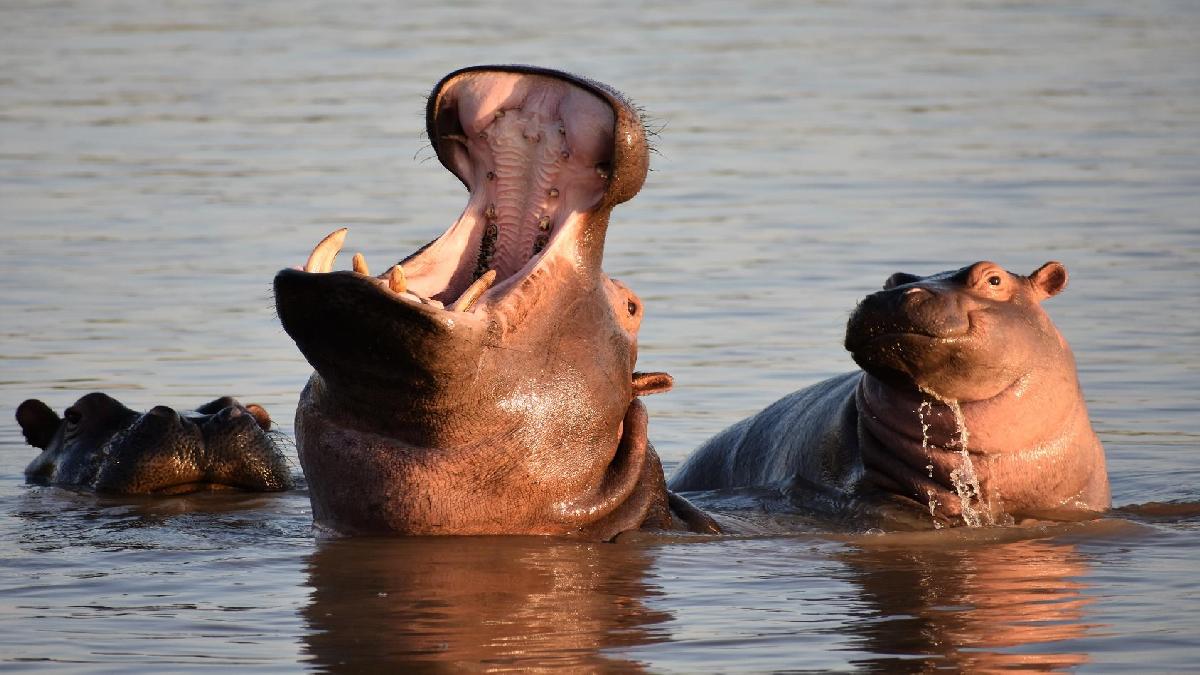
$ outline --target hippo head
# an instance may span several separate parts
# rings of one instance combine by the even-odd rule
[[[61,418],[41,400],[25,400],[15,414],[28,443],[43,452],[24,469],[28,482],[91,488],[101,492],[125,494],[181,494],[203,490],[233,488],[254,491],[276,491],[291,488],[292,482],[286,461],[267,432],[271,423],[265,410],[257,405],[244,406],[233,398],[223,397],[182,415],[169,407],[158,406],[142,415],[103,393],[89,393],[67,408]]]
[[[485,66],[455,71],[436,84],[427,102],[427,133],[439,160],[465,185],[470,195],[462,214],[441,236],[378,275],[371,275],[364,257],[355,255],[352,271],[330,271],[346,231],[337,231],[319,244],[303,269],[282,270],[275,278],[276,305],[283,327],[315,370],[296,410],[297,445],[318,524],[342,531],[420,534],[513,533],[574,534],[601,539],[642,524],[664,509],[661,466],[646,440],[646,414],[636,395],[670,389],[670,376],[635,374],[636,336],[643,310],[639,297],[600,269],[611,208],[637,194],[647,175],[648,148],[642,123],[633,105],[607,86],[554,71],[520,66]]]
[[[943,399],[978,401],[989,399],[1017,384],[1030,372],[1041,367],[1058,372],[1064,359],[1071,363],[1067,374],[1074,378],[1073,360],[1069,348],[1039,304],[1062,291],[1068,279],[1064,265],[1050,261],[1027,277],[1008,272],[992,262],[982,261],[963,268],[923,277],[902,273],[893,274],[881,290],[865,298],[851,314],[844,343],[856,362],[867,372],[887,382],[912,384]]]

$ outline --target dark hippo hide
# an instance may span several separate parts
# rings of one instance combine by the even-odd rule
[[[101,493],[171,495],[207,490],[234,489],[253,491],[281,491],[293,487],[287,461],[269,433],[270,420],[264,408],[254,405],[245,406],[231,397],[222,397],[184,414],[163,405],[142,413],[131,410],[112,397],[99,392],[85,395],[64,411],[62,417],[39,399],[26,400],[17,408],[16,417],[28,443],[43,452],[24,469],[29,483],[93,489]]]
[[[1091,427],[1069,346],[1042,308],[1042,302],[1062,291],[1068,281],[1065,266],[1051,261],[1026,277],[1008,272],[993,263],[987,261],[924,277],[898,272],[859,304],[848,321],[845,346],[861,369],[792,393],[710,439],[685,462],[671,479],[671,489],[685,491],[756,487],[774,489],[794,502],[853,510],[865,504],[889,507],[872,512],[901,514],[881,524],[894,527],[1009,524],[1023,519],[1093,517],[1111,504],[1103,448]]]
[[[661,462],[647,438],[648,415],[638,396],[671,388],[669,375],[634,373],[643,303],[628,287],[606,276],[601,266],[610,213],[641,190],[649,166],[646,133],[636,108],[609,86],[561,72],[528,66],[477,66],[450,73],[435,86],[427,102],[427,135],[438,158],[468,189],[467,204],[458,219],[437,239],[373,276],[363,255],[354,255],[352,270],[332,271],[347,232],[339,229],[319,243],[303,268],[283,270],[275,278],[276,307],[283,327],[315,371],[301,395],[296,418],[297,447],[318,526],[343,533],[444,534],[543,534],[606,540],[633,529],[714,528],[701,514],[667,493]]]

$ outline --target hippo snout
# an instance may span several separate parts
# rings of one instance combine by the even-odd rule
[[[908,283],[870,294],[861,301],[853,312],[847,325],[846,348],[853,352],[855,348],[880,338],[908,336],[920,336],[934,338],[949,338],[963,335],[969,328],[969,316],[953,294],[943,292],[935,286],[912,283]]]

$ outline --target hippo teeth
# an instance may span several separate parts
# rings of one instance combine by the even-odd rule
[[[369,268],[362,253],[356,253],[353,258],[352,265],[354,272],[366,276],[370,276]]]
[[[465,312],[471,309],[476,300],[493,285],[497,276],[497,270],[491,269],[474,282],[464,292],[455,303],[452,309],[457,312]]]
[[[442,301],[421,295],[410,287],[407,276],[400,264],[394,265],[385,273],[379,277],[371,277],[368,264],[363,253],[355,253],[352,263],[352,268],[355,273],[369,278],[380,287],[386,289],[396,296],[407,301],[428,305],[440,309],[445,309],[445,305]],[[341,228],[332,232],[321,240],[313,250],[302,270],[309,273],[327,273],[332,271],[334,262],[344,243],[349,228]],[[462,293],[452,307],[452,311],[461,312],[470,311],[478,299],[493,286],[497,277],[497,271],[493,269],[482,275]]]
[[[343,245],[347,232],[347,228],[341,228],[329,234],[318,243],[310,255],[304,267],[305,272],[327,273],[332,270],[333,262]]]
[[[408,288],[407,278],[401,265],[396,264],[389,270],[384,279],[380,281],[381,286],[385,287],[394,294],[403,299],[433,306],[439,309],[444,309],[444,304],[440,301],[425,297]]]
[[[407,290],[407,281],[401,265],[397,264],[392,267],[388,274],[387,280],[389,289],[394,293],[398,294],[403,293]]]

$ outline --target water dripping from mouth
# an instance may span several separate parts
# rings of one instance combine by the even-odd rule
[[[922,449],[927,460],[926,470],[929,478],[932,479],[934,466],[932,462],[928,432],[931,424],[926,421],[926,416],[932,413],[932,404],[929,400],[925,400],[918,406],[917,413],[921,428],[922,440]],[[928,507],[935,529],[941,529],[942,525],[936,518],[936,508],[938,504],[934,490],[927,488]]]
[[[997,524],[989,503],[984,500],[978,477],[968,450],[969,434],[963,412],[957,400],[945,398],[930,390],[921,387],[921,391],[949,408],[954,416],[956,428],[954,437],[946,447],[957,445],[961,460],[958,468],[952,470],[949,475],[951,482],[960,501],[961,518],[968,527],[978,527]],[[932,412],[932,401],[925,400],[917,410],[922,425],[922,445],[928,459],[930,455],[928,432],[930,425],[925,421],[926,415]],[[930,513],[934,512],[937,505],[930,492]],[[931,479],[933,466],[929,463],[928,468]]]

